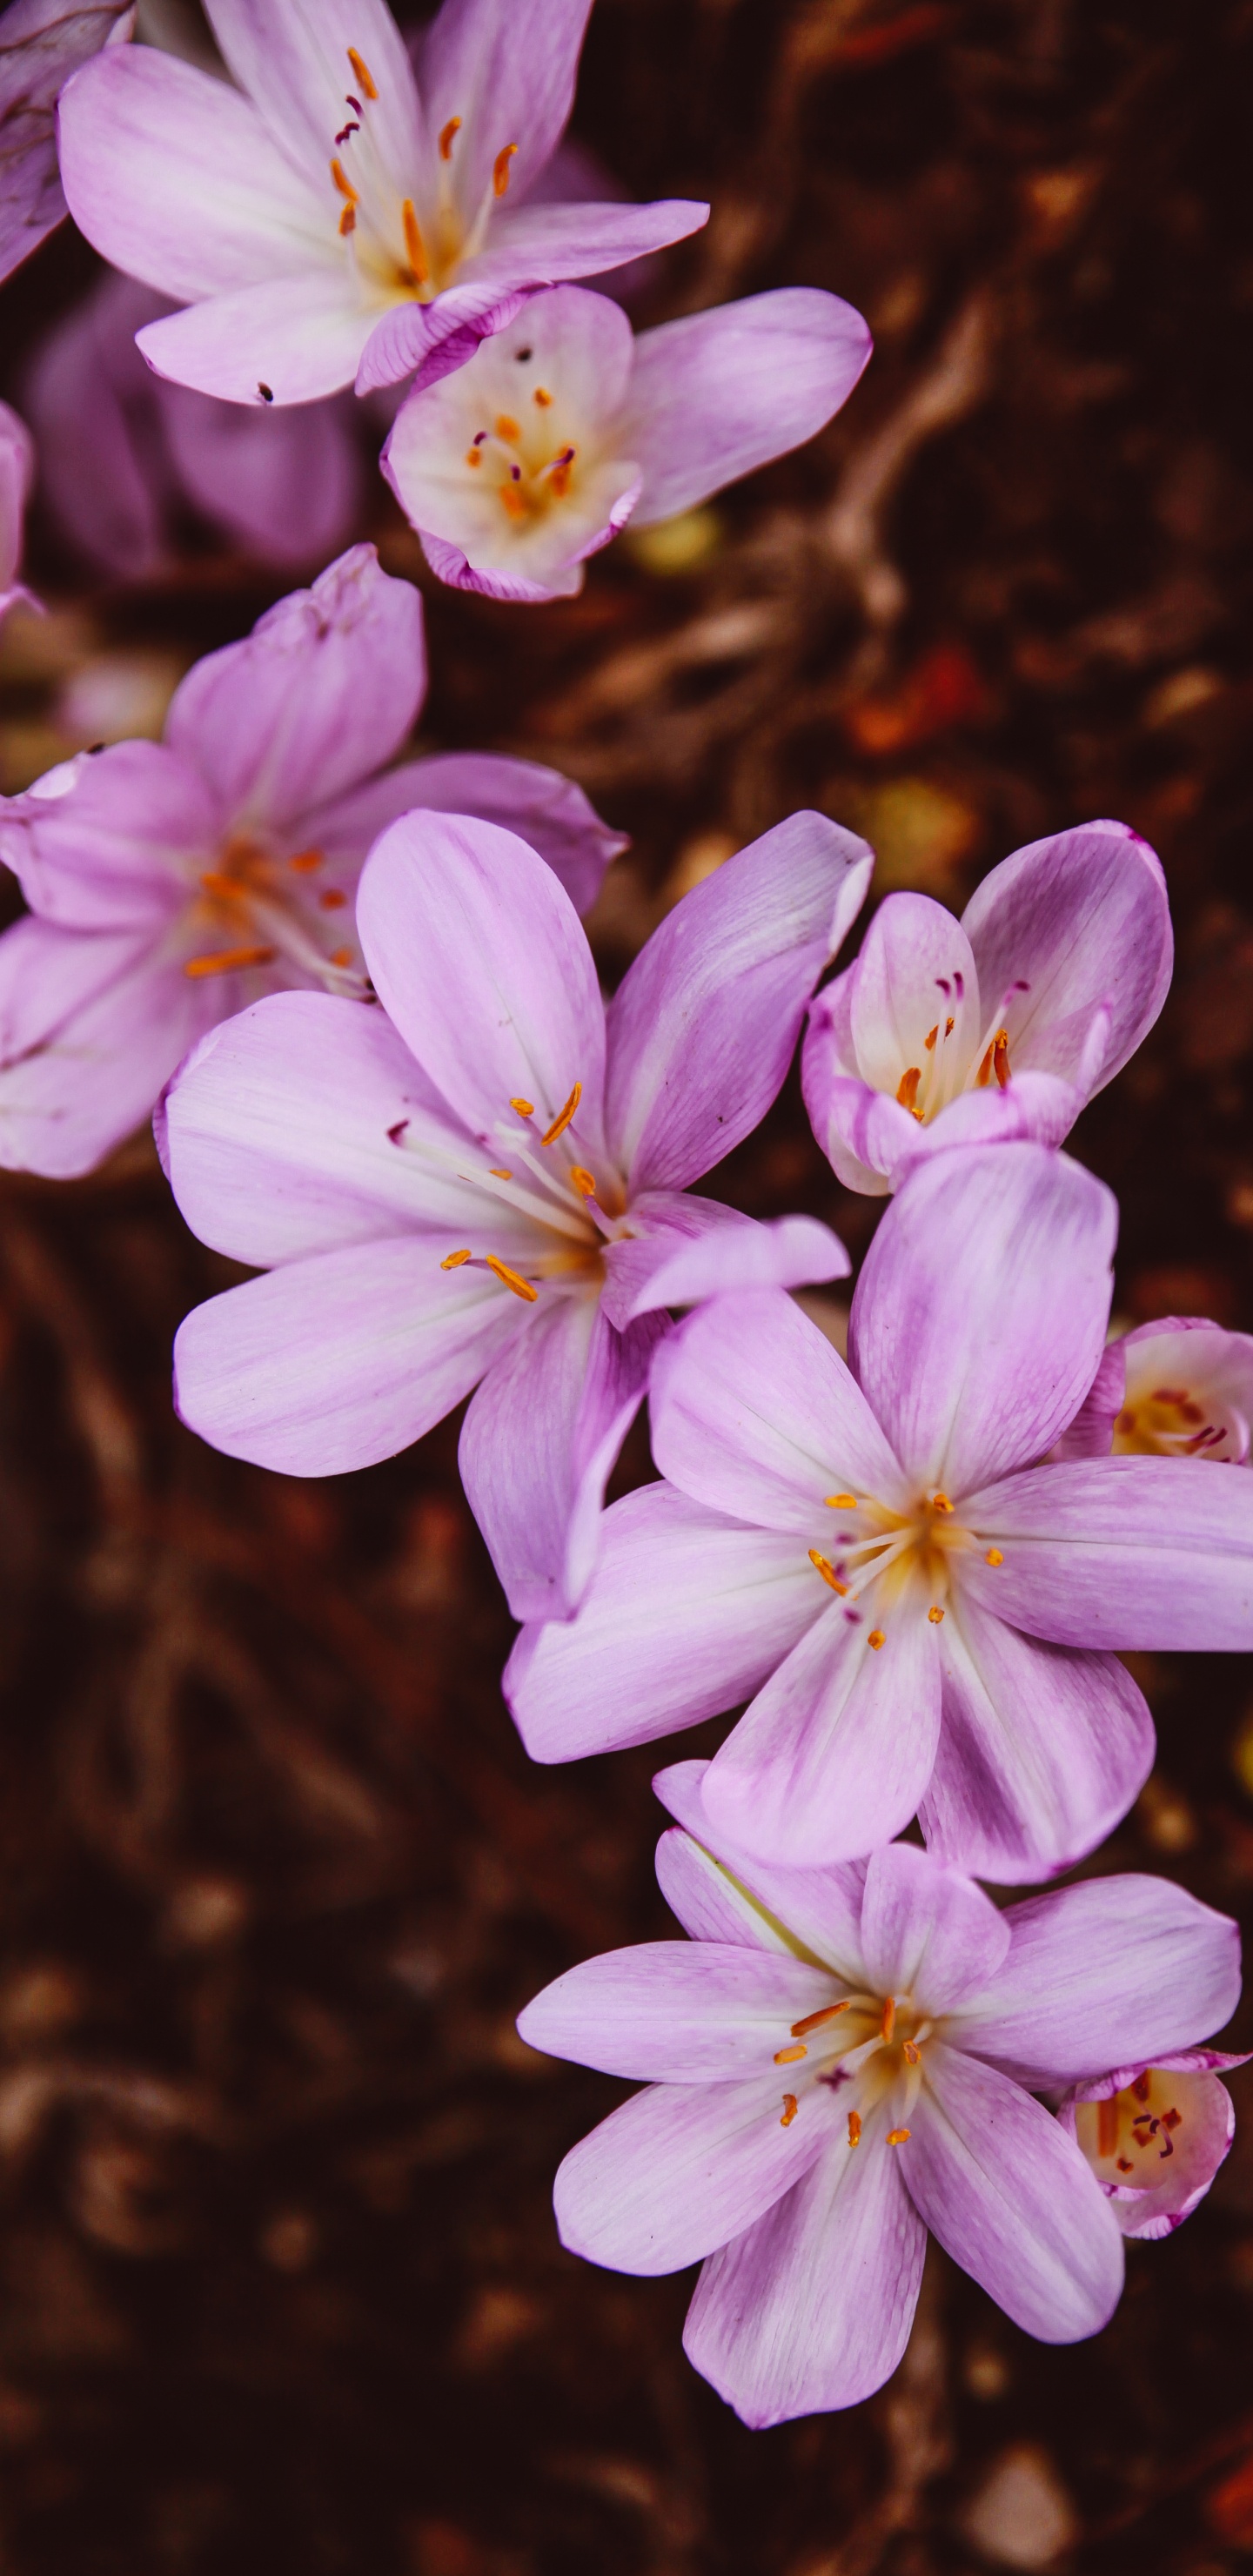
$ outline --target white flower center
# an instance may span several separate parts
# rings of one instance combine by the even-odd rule
[[[1177,2076],[1156,2068],[1146,2070],[1129,2086],[1099,2102],[1080,2103],[1076,2107],[1076,2134],[1082,2151],[1100,2180],[1129,2187],[1154,2188],[1166,2179],[1161,2166],[1175,2155],[1177,2134],[1185,2123],[1188,2087]]]
[[[938,1491],[920,1497],[911,1509],[901,1512],[872,1497],[860,1499],[849,1492],[826,1497],[827,1508],[836,1514],[835,1531],[824,1534],[826,1545],[808,1550],[809,1560],[820,1577],[843,1602],[845,1619],[855,1627],[872,1618],[867,1641],[876,1652],[886,1641],[884,1621],[912,1597],[918,1607],[925,1599],[930,1624],[942,1624],[956,1558],[982,1545],[979,1537],[956,1517],[953,1503],[945,1493]],[[994,1547],[984,1550],[985,1562],[995,1567],[1004,1562],[1000,1551]]]
[[[440,131],[434,184],[414,178],[412,193],[404,193],[377,134],[372,114],[381,96],[368,64],[357,49],[349,46],[346,59],[354,87],[345,92],[346,121],[336,132],[328,169],[341,204],[336,230],[347,249],[367,301],[387,304],[404,301],[430,302],[451,283],[460,265],[482,248],[494,204],[507,194],[517,142],[506,141],[494,155],[490,179],[477,206],[467,209],[458,201],[454,162],[465,121],[453,115]]]
[[[886,2143],[899,2146],[910,2137],[908,2121],[922,2084],[925,2045],[936,2027],[907,1994],[881,1996],[862,1991],[842,1995],[791,2025],[786,2043],[773,2052],[775,2067],[794,2072],[795,2090],[784,2091],[780,2124],[787,2128],[811,2099],[816,2110],[824,2094],[841,2094],[850,2149],[860,2145],[865,2122],[871,2113],[885,2104],[888,2120]]]
[[[535,1303],[541,1284],[598,1293],[604,1281],[603,1247],[630,1234],[624,1184],[616,1171],[604,1170],[600,1179],[580,1160],[576,1124],[583,1086],[577,1081],[566,1101],[547,1123],[535,1104],[520,1096],[509,1100],[514,1119],[497,1121],[494,1132],[503,1154],[498,1166],[483,1166],[434,1143],[423,1133],[408,1148],[453,1170],[497,1204],[529,1219],[533,1230],[533,1246],[516,1266],[493,1254],[478,1254],[472,1246],[456,1246],[439,1263],[446,1271],[468,1266],[488,1269],[523,1302]],[[397,1145],[405,1145],[404,1123],[390,1133]]]
[[[299,974],[333,992],[359,996],[368,984],[354,936],[351,896],[331,881],[324,853],[311,847],[286,855],[255,832],[237,829],[227,837],[213,867],[199,873],[194,896],[180,924],[179,937],[193,944],[182,971],[193,980],[269,966],[281,958]]]

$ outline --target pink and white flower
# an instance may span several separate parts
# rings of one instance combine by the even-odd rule
[[[298,986],[364,1000],[370,990],[353,914],[357,881],[367,851],[387,823],[417,804],[473,810],[521,824],[581,904],[590,902],[621,839],[607,831],[576,786],[549,769],[493,755],[453,754],[385,768],[408,736],[426,689],[421,598],[409,583],[383,575],[372,546],[359,546],[264,615],[250,637],[198,662],[174,695],[162,742],[130,741],[67,761],[0,807],[0,857],[17,875],[31,912],[0,937],[0,1164],[63,1178],[89,1169],[146,1118],[182,1056],[209,1028],[263,993]]]
[[[412,1443],[476,1387],[459,1445],[462,1481],[516,1615],[567,1616],[591,1574],[605,1481],[643,1391],[668,1312],[730,1284],[830,1280],[849,1268],[837,1238],[809,1217],[762,1225],[689,1189],[757,1125],[784,1080],[808,998],[863,899],[873,859],[863,843],[818,814],[795,815],[729,861],[666,916],[606,1007],[583,929],[555,876],[520,839],[467,818],[411,813],[381,837],[361,877],[357,931],[382,1011],[361,1012],[321,995],[282,995],[220,1029],[181,1071],[167,1098],[169,1171],[182,1212],[202,1240],[270,1273],[216,1298],[186,1318],[176,1342],[176,1397],[183,1419],[220,1449],[290,1474],[324,1475],[364,1466]]]
[[[1134,1875],[1085,1882],[999,1911],[976,1885],[912,1847],[894,1843],[862,1864],[821,1870],[765,1866],[710,1826],[697,1762],[661,1773],[656,1792],[681,1825],[658,1845],[658,1881],[691,1941],[656,1942],[594,1958],[557,1979],[519,2015],[519,2032],[532,2047],[647,2084],[566,2156],[553,2195],[560,2235],[570,2250],[620,2271],[653,2276],[703,2262],[683,2337],[690,2361],[753,2427],[859,2402],[887,2380],[906,2348],[929,2231],[1025,2332],[1061,2344],[1099,2332],[1122,2291],[1124,2201],[1080,2148],[1104,2116],[1093,2096],[1140,2068],[1234,2062],[1186,2045],[1227,2020],[1240,1996],[1238,1927],[1168,1882]],[[1179,2171],[1212,2170],[1214,2113],[1173,2091]],[[1076,2088],[1061,2119],[1036,2096]],[[1138,2157],[1135,2209],[1147,2216]]]
[[[416,69],[384,0],[205,0],[207,14],[235,87],[144,46],[85,65],[60,102],[60,166],[70,209],[83,232],[112,264],[187,307],[141,331],[138,344],[157,373],[234,402],[305,403],[356,381],[357,392],[457,367],[540,286],[612,269],[693,232],[707,220],[708,206],[679,200],[645,206],[543,201],[543,177],[568,121],[589,0],[449,0],[416,44]]]
[[[1070,2089],[1059,2107],[1059,2117],[1077,2141],[1108,2200],[1124,2236],[1155,2240],[1173,2232],[1203,2200],[1231,2146],[1235,2125],[1234,2105],[1220,2074],[1247,2062],[1247,2055],[1192,2047],[1161,2055],[1153,2062],[1139,2060]]]
[[[782,289],[676,320],[635,337],[618,303],[575,286],[537,295],[456,374],[408,395],[383,450],[383,467],[436,573],[452,585],[522,602],[572,595],[582,587],[584,562],[627,524],[646,526],[675,514],[812,437],[843,406],[872,351],[869,329],[855,309],[832,294],[809,288]]]
[[[1103,821],[1074,828],[1020,850],[989,873],[958,921],[941,905],[918,893],[891,893],[874,915],[856,962],[821,993],[812,1007],[802,1066],[804,1096],[816,1137],[845,1187],[880,1195],[892,1190],[921,1158],[952,1145],[1027,1137],[1059,1145],[1088,1101],[1126,1063],[1160,1013],[1172,972],[1173,944],[1165,882],[1157,856],[1139,836],[1120,823]]]
[[[749,1702],[709,1769],[703,1794],[713,1828],[774,1864],[848,1860],[891,1839],[917,1811],[929,1847],[951,1864],[1006,1883],[1043,1878],[1092,1849],[1126,1812],[1152,1764],[1153,1725],[1119,1650],[1253,1647],[1253,1485],[1192,1457],[1096,1456],[1043,1464],[1090,1389],[1106,1331],[1117,1211],[1111,1193],[1079,1166],[1032,1142],[935,1155],[914,1169],[876,1231],[852,1301],[848,1366],[792,1300],[777,1293],[724,1297],[684,1322],[655,1358],[650,1396],[653,1453],[666,1479],[618,1501],[606,1516],[596,1574],[570,1625],[522,1631],[504,1683],[528,1752],[547,1762],[645,1741]]]
[[[1053,1454],[1061,1458],[1129,1454],[1193,1457],[1219,1463],[1250,1464],[1250,1426],[1253,1421],[1253,1337],[1227,1330],[1203,1317],[1170,1317],[1149,1322],[1113,1340],[1104,1351],[1089,1394]]]
[[[11,0],[0,19],[0,280],[17,268],[64,219],[67,209],[57,162],[55,111],[58,93],[71,74],[102,47],[128,41],[134,24],[134,0],[18,0]]]

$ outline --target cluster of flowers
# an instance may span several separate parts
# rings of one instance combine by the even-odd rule
[[[645,1741],[743,1707],[716,1758],[661,1773],[660,1885],[688,1935],[575,1967],[521,2015],[531,2044],[647,2084],[565,2160],[556,2187],[563,2239],[597,2261],[646,2274],[704,2261],[686,2332],[691,2359],[753,2425],[856,2401],[894,2369],[910,2327],[928,2230],[1030,2332],[1060,2342],[1096,2331],[1120,2295],[1123,2237],[1166,2234],[1204,2195],[1232,2134],[1224,2055],[1204,2045],[1239,1998],[1236,1927],[1166,1881],[1090,1878],[1000,1910],[975,1880],[1021,1889],[1085,1859],[1131,1807],[1153,1759],[1152,1720],[1120,1652],[1253,1644],[1253,1341],[1188,1317],[1108,1338],[1116,1203],[1061,1147],[1082,1107],[1126,1062],[1162,1009],[1173,956],[1163,871],[1135,832],[1102,820],[1019,850],[984,881],[960,921],[923,896],[889,894],[848,970],[823,983],[870,889],[871,850],[821,814],[792,814],[672,909],[606,1004],[580,920],[621,843],[567,779],[494,754],[399,760],[426,685],[420,599],[359,545],[182,682],[161,743],[128,742],[68,762],[0,806],[0,850],[30,909],[0,942],[0,1160],[59,1176],[87,1170],[151,1110],[175,1199],[200,1238],[261,1274],[190,1314],[175,1346],[178,1410],[218,1449],[289,1474],[337,1474],[396,1453],[467,1398],[460,1472],[520,1630],[504,1690],[528,1751],[545,1763]],[[590,0],[449,0],[410,58],[381,0],[206,0],[234,86],[153,51],[96,39],[60,97],[61,175],[77,221],[122,271],[179,305],[138,331],[149,366],[194,396],[268,408],[409,379],[385,466],[441,579],[523,601],[566,593],[626,517],[662,517],[813,433],[847,397],[870,348],[862,320],[829,294],[784,290],[634,337],[618,303],[572,282],[691,232],[706,208],[589,203],[552,180]],[[838,1238],[805,1215],[762,1225],[695,1190],[775,1101],[803,1032],[802,1089],[816,1137],[846,1188],[891,1199],[857,1280],[846,1360],[791,1293],[849,1272]],[[605,1509],[606,1481],[645,1395],[660,1479]],[[0,460],[13,588],[30,446],[16,422]]]

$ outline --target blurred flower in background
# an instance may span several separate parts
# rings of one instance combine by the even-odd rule
[[[126,41],[135,15],[127,0],[94,0],[94,5],[77,7],[60,0],[14,0],[0,21],[0,278],[8,276],[64,219],[67,209],[57,164],[55,113],[58,92],[69,75],[108,42]]]

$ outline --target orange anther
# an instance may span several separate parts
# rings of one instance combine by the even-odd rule
[[[516,444],[521,436],[520,426],[512,416],[502,413],[495,421],[495,435],[507,444]]]
[[[368,100],[375,101],[380,94],[367,66],[359,52],[350,46],[346,49],[348,59],[355,77]]]
[[[333,181],[337,189],[350,204],[355,206],[359,202],[358,193],[346,176],[338,158],[332,158],[329,166]]]
[[[467,466],[476,469],[482,466],[482,456],[480,450],[472,446],[467,452],[464,460]]]
[[[827,1507],[838,1509],[856,1510],[858,1506],[857,1499],[853,1494],[841,1493],[824,1498]]]
[[[927,1052],[933,1051],[936,1043],[939,1031],[937,1022],[923,1041]]]
[[[557,499],[564,498],[569,488],[572,473],[573,455],[562,456],[553,467],[549,476],[549,485],[552,493]]]
[[[534,403],[541,408],[551,407],[553,400],[552,394],[544,386],[539,386],[534,389],[533,398]]]
[[[993,1068],[998,1085],[1003,1088],[1008,1085],[1010,1078],[1010,1070],[1008,1046],[1008,1032],[1002,1028],[997,1034],[993,1044]]]
[[[346,238],[355,231],[357,218],[355,205],[347,204],[342,210],[338,226],[338,231],[341,238]]]
[[[506,1168],[489,1167],[489,1176],[498,1178],[506,1181],[512,1179],[512,1172]]]
[[[1100,2100],[1097,2105],[1098,2153],[1103,2158],[1112,2155],[1117,2145],[1119,2126],[1119,2116],[1116,2095]]]
[[[239,880],[227,874],[208,870],[201,877],[201,885],[207,893],[221,900],[237,901],[244,897],[246,890]]]
[[[862,2123],[859,2113],[854,2110],[848,2113],[848,2142],[850,2149],[855,2148],[860,2142],[862,2130]]]
[[[842,1597],[847,1594],[848,1586],[837,1578],[834,1568],[828,1559],[818,1551],[812,1549],[808,1552],[810,1561],[823,1579],[836,1594]]]
[[[189,978],[197,979],[271,962],[275,954],[273,947],[257,945],[237,948],[214,954],[201,956],[185,963],[184,972]]]
[[[931,1624],[938,1625],[942,1623],[945,1614],[943,1608],[937,1605],[932,1605],[928,1611],[928,1619]]]
[[[290,856],[288,863],[291,869],[298,873],[308,873],[314,871],[324,863],[324,855],[320,850],[312,848]]]
[[[470,1248],[462,1248],[454,1251],[440,1262],[440,1270],[449,1271],[463,1265],[472,1258]]]
[[[797,2115],[798,2107],[797,2097],[791,2093],[785,2093],[782,2098],[784,2107],[780,2120],[780,2125],[787,2128]]]
[[[500,499],[507,515],[517,521],[528,514],[528,502],[526,496],[516,483],[510,482],[501,488]]]
[[[461,128],[462,120],[459,116],[452,116],[441,130],[438,140],[438,149],[441,160],[448,162],[451,158],[453,143],[456,135]]]
[[[954,1507],[949,1497],[943,1491],[937,1491],[932,1498],[932,1508],[937,1512],[948,1515],[953,1512]]]
[[[994,1054],[994,1045],[989,1045],[980,1065],[976,1078],[977,1087],[986,1087],[990,1081]]]
[[[401,212],[407,254],[411,272],[416,284],[420,286],[429,282],[429,270],[423,241],[412,199],[407,198],[403,201]]]
[[[347,902],[347,897],[340,889],[328,888],[319,895],[318,902],[321,909],[332,911],[344,908]]]
[[[916,1098],[921,1078],[921,1068],[912,1065],[902,1075],[896,1094],[897,1102],[915,1115],[921,1115],[916,1110]]]
[[[907,2062],[912,2065],[918,2065],[921,2061],[921,2051],[915,2042],[908,2040],[903,2043],[903,2054]]]
[[[885,1634],[881,1629],[875,1628],[870,1631],[867,1640],[869,1647],[877,1652],[885,1644]]]
[[[542,1146],[547,1147],[556,1141],[572,1123],[582,1097],[582,1084],[576,1081],[564,1106],[541,1139]]]
[[[534,1114],[534,1104],[522,1097],[511,1097],[509,1105],[520,1117],[528,1118]]]
[[[510,163],[518,148],[517,143],[510,143],[497,154],[493,167],[493,186],[495,197],[502,198],[508,190],[510,175]]]
[[[773,2062],[777,2065],[792,2063],[805,2059],[808,2053],[805,2044],[801,2043],[786,2048],[775,2053]]]
[[[887,2143],[895,2146],[908,2141],[911,2135],[911,2131],[905,2127],[891,2129],[887,2134]]]
[[[791,2026],[791,2035],[794,2039],[803,2037],[816,2028],[822,2026],[850,2009],[849,1999],[844,1999],[820,2008]]]
[[[1136,2100],[1145,2104],[1150,2097],[1151,2087],[1151,2074],[1146,2070],[1134,2079],[1129,2089]]]
[[[955,1026],[955,1020],[953,1016],[946,1017],[945,1030],[945,1038],[952,1033]]]
[[[570,1179],[573,1187],[579,1196],[585,1199],[595,1198],[597,1185],[595,1177],[586,1167],[572,1166],[570,1173]]]
[[[995,1568],[1000,1566],[1004,1561],[1002,1552],[995,1547],[986,1552],[985,1562],[991,1567]]]
[[[341,947],[331,953],[329,963],[339,969],[346,969],[352,962],[352,950],[346,947]]]
[[[885,2000],[882,2012],[880,2030],[882,2039],[886,2042],[891,2042],[894,2033],[896,2016],[896,2005],[894,1996],[888,1996]]]
[[[526,1302],[537,1302],[538,1291],[496,1256],[487,1255],[486,1266],[515,1294]]]

